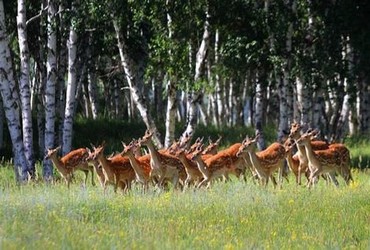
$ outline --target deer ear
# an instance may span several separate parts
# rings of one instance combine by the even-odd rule
[[[215,143],[217,146],[219,144],[222,138],[222,136],[219,136],[219,137]]]
[[[259,139],[261,134],[259,133],[261,132],[258,132],[253,140],[254,141],[258,140]]]

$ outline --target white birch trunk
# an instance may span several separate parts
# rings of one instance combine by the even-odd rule
[[[97,79],[94,69],[90,69],[88,73],[88,88],[89,100],[91,107],[92,118],[95,120],[98,116],[98,100],[97,95],[98,97],[97,88]]]
[[[340,115],[337,126],[336,132],[332,138],[330,139],[334,141],[343,140],[344,133],[348,130],[348,122],[350,110],[350,100],[349,102],[350,96],[348,92],[348,84],[347,79],[344,79],[344,89],[345,95],[343,101],[342,109],[340,113]]]
[[[2,98],[0,98],[0,148],[1,150],[4,146],[4,128],[5,122],[4,124],[5,118],[4,109],[3,105]]]
[[[8,126],[11,139],[14,158],[14,167],[16,179],[18,182],[22,182],[26,180],[28,176],[28,171],[29,167],[26,159],[22,136],[21,125],[19,117],[19,104],[18,95],[15,86],[15,81],[12,69],[12,62],[10,53],[9,42],[7,38],[4,8],[2,0],[0,0],[0,75],[0,90]]]
[[[29,51],[27,39],[26,24],[26,11],[25,0],[18,0],[18,9],[17,22],[18,38],[20,53],[20,70],[21,72],[19,80],[22,110],[22,123],[23,141],[26,159],[29,167],[28,172],[33,179],[35,175],[35,162],[33,146],[33,129],[32,125],[31,104],[30,77]]]
[[[56,25],[55,26],[56,18],[55,16],[56,12],[56,6],[54,0],[48,0],[48,18],[47,35],[48,33],[47,42],[47,79],[45,91],[45,154],[47,149],[54,148],[55,132],[55,121],[56,103],[55,99],[57,75],[56,46],[57,48]],[[52,163],[50,159],[45,159],[43,163],[43,171],[44,179],[48,181],[52,180],[53,172],[53,168]]]
[[[98,103],[98,90],[96,72],[96,64],[92,57],[91,47],[93,46],[92,39],[92,35],[90,32],[89,36],[88,47],[86,53],[87,53],[88,63],[88,70],[87,77],[88,85],[89,101],[91,106],[91,110],[92,116],[94,120],[97,119],[98,115],[98,108],[99,110]]]
[[[288,107],[287,102],[288,82],[288,78],[284,75],[283,79],[279,79],[281,84],[280,85],[278,90],[279,96],[279,116],[278,137],[278,141],[282,141],[285,136],[285,132],[288,131]]]
[[[119,26],[117,22],[113,21],[115,31],[118,44],[118,46],[122,67],[123,67],[130,90],[132,97],[141,116],[148,129],[152,130],[153,134],[153,139],[157,146],[157,147],[162,148],[163,146],[160,137],[159,132],[149,112],[144,98],[137,85],[137,81],[138,81],[136,72],[134,70],[133,60],[129,56],[127,52],[128,50],[127,45],[124,39],[121,34]]]
[[[196,93],[193,90],[188,96],[188,106],[187,115],[186,128],[182,135],[182,138],[185,138],[185,135],[188,134],[193,135],[196,124],[198,119],[199,107],[201,103],[203,96],[200,92]],[[204,30],[203,34],[202,41],[196,55],[195,69],[194,82],[196,82],[200,79],[201,73],[201,69],[204,63],[209,44],[210,31],[210,27],[209,23],[210,15],[207,9],[206,11],[206,19],[204,25]]]
[[[71,24],[69,34],[69,38],[67,43],[68,53],[68,71],[67,80],[66,101],[64,117],[63,126],[63,130],[62,139],[63,137],[62,155],[66,155],[67,153],[71,151],[72,145],[73,127],[73,123],[75,102],[75,98],[77,83],[76,61],[77,55],[77,34],[74,28]],[[73,6],[71,11],[75,11]]]
[[[351,107],[349,89],[350,87],[348,78],[344,78],[344,91],[345,95],[344,96],[342,108],[338,122],[337,127],[337,133],[336,133],[334,138],[332,138],[334,141],[343,140],[343,137],[346,132],[349,131],[349,119]],[[342,53],[343,60],[346,60],[348,63],[348,71],[350,76],[353,76],[354,72],[353,73],[354,65],[354,56],[352,48],[349,42],[348,36],[345,40],[345,46]]]
[[[214,113],[213,121],[216,126],[220,126],[220,114],[222,114],[222,102],[220,90],[220,76],[218,72],[217,71],[214,73],[214,77],[215,91],[213,95],[213,115]],[[214,65],[217,67],[219,63],[219,56],[220,58],[219,51],[219,31],[217,28],[215,32],[214,51],[215,55],[214,56]]]
[[[303,78],[298,77],[296,78],[297,98],[297,104],[299,112],[300,118],[299,123],[306,125],[304,126],[309,126],[309,121],[310,113],[309,115],[310,106],[310,102],[308,97],[309,91],[308,93],[308,88],[305,83],[303,79]]]
[[[266,92],[266,88],[264,88],[260,80],[259,71],[256,76],[256,85],[255,106],[255,122],[254,122],[256,130],[256,133],[259,133],[260,135],[257,142],[257,146],[259,150],[263,150],[266,148],[265,141],[263,135],[262,128],[263,124],[264,108],[264,93]]]
[[[365,75],[364,73],[360,73],[360,75],[358,85],[358,90],[359,88],[358,94],[358,98],[357,96],[358,102],[357,115],[358,119],[359,129],[362,133],[367,134],[365,133],[369,132],[370,114],[369,104],[370,102],[370,94],[368,88],[369,83],[365,81]]]
[[[166,148],[169,147],[174,140],[175,138],[175,129],[177,101],[176,102],[177,91],[174,80],[172,79],[170,74],[167,74],[166,80],[167,80],[166,88],[167,90],[167,103],[166,118],[165,125],[166,129],[164,145]],[[170,0],[166,0],[167,12],[167,23],[168,35],[168,39],[171,40],[173,36],[172,19],[171,14],[170,16],[168,5],[170,4]],[[171,49],[168,50],[168,55],[170,59],[171,63],[173,60],[173,58]]]

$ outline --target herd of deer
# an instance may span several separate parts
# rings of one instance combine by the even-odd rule
[[[136,181],[142,185],[145,192],[151,183],[163,189],[169,181],[176,188],[186,188],[192,185],[196,187],[209,186],[213,180],[222,178],[228,181],[230,173],[239,177],[246,176],[246,171],[251,171],[254,177],[258,178],[261,184],[266,186],[270,178],[275,187],[277,183],[273,174],[278,171],[279,186],[281,184],[286,162],[290,169],[295,174],[297,184],[301,184],[301,174],[305,175],[307,179],[307,186],[311,188],[317,181],[320,176],[327,177],[337,186],[336,174],[341,175],[347,184],[352,180],[350,168],[350,152],[343,144],[330,144],[315,139],[319,131],[311,130],[301,133],[302,127],[297,123],[293,123],[286,141],[282,143],[275,142],[263,151],[255,152],[258,135],[252,139],[246,137],[241,143],[237,143],[219,152],[218,147],[221,137],[215,142],[210,141],[209,145],[205,148],[202,139],[198,138],[193,145],[189,146],[190,135],[175,142],[167,149],[157,149],[152,140],[152,132],[146,131],[142,138],[132,141],[127,145],[123,143],[123,152],[109,157],[104,155],[104,144],[97,147],[93,146],[92,150],[85,148],[76,149],[59,159],[57,155],[59,148],[48,150],[46,157],[49,157],[69,187],[75,170],[81,170],[85,172],[85,185],[90,171],[92,176],[92,184],[94,185],[94,173],[95,171],[105,192],[108,184],[113,184],[115,192],[119,188],[124,192],[131,189],[131,184]],[[150,153],[142,155],[140,149],[145,146]]]

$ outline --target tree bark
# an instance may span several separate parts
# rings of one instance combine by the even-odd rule
[[[114,19],[113,23],[116,35],[121,62],[131,93],[132,97],[141,116],[148,129],[150,129],[153,133],[153,139],[158,148],[162,148],[163,145],[160,139],[160,135],[158,130],[153,119],[150,114],[144,98],[138,86],[138,76],[134,69],[134,63],[132,59],[128,54],[128,49],[125,38],[121,34],[120,28],[117,21]]]
[[[310,114],[310,104],[308,87],[305,83],[303,79],[298,77],[296,80],[297,96],[297,105],[298,107],[300,120],[298,122],[307,126],[309,126],[310,118],[309,120]]]
[[[22,112],[22,123],[23,141],[25,153],[29,169],[28,168],[28,172],[32,178],[36,177],[35,176],[35,163],[33,143],[33,129],[32,125],[31,104],[30,77],[29,49],[28,47],[26,25],[26,11],[25,0],[18,0],[18,9],[17,22],[18,38],[20,54],[20,77],[19,81],[21,98]]]
[[[96,72],[96,63],[94,59],[93,61],[91,47],[92,49],[93,44],[92,39],[93,41],[93,36],[91,32],[89,34],[87,52],[86,50],[88,61],[88,71],[87,75],[88,85],[89,100],[91,107],[92,118],[95,120],[98,116],[98,112],[99,108],[98,103],[98,90]]]
[[[19,182],[23,182],[27,180],[29,168],[25,153],[22,137],[21,125],[19,117],[19,108],[20,104],[18,94],[15,88],[16,85],[14,75],[12,69],[12,61],[10,53],[9,42],[7,38],[8,36],[6,32],[5,16],[3,2],[4,1],[0,0],[0,76],[0,90],[2,99],[11,139],[14,158],[14,167],[16,179]]]
[[[166,128],[165,139],[165,147],[168,148],[175,139],[175,125],[176,119],[177,101],[176,99],[177,95],[177,91],[174,80],[171,73],[167,73],[165,78],[167,82],[166,86],[167,94],[167,102],[166,119],[165,124]],[[168,38],[170,41],[173,37],[172,18],[169,11],[169,7],[170,0],[166,0],[167,12],[167,20]],[[172,49],[168,49],[168,55],[170,62],[174,62],[173,61]]]
[[[263,150],[266,148],[266,144],[264,138],[262,129],[264,124],[264,119],[263,121],[264,115],[264,100],[265,98],[264,93],[266,93],[266,89],[262,81],[261,77],[260,72],[257,72],[256,79],[256,85],[255,106],[255,114],[254,119],[255,119],[254,123],[256,130],[256,134],[260,134],[260,135],[257,142],[257,146],[259,150]]]
[[[0,97],[0,151],[3,147],[4,149],[4,125],[5,125],[4,123],[5,117],[3,103],[1,96]]]
[[[191,91],[188,95],[188,99],[187,101],[188,105],[187,115],[186,128],[181,137],[184,138],[188,135],[193,135],[196,124],[198,119],[199,107],[202,101],[203,95],[201,92],[197,92]],[[207,51],[209,46],[210,30],[210,25],[209,23],[210,15],[207,8],[206,13],[206,19],[204,25],[204,30],[203,34],[202,41],[196,55],[195,69],[194,82],[199,81],[201,76],[201,70],[205,60]]]
[[[62,155],[66,155],[67,153],[71,151],[72,146],[73,126],[74,110],[75,102],[75,98],[77,83],[77,73],[76,69],[77,51],[77,41],[78,37],[73,24],[70,27],[68,43],[67,42],[68,54],[68,73],[67,80],[66,101],[64,117],[63,126],[63,130],[62,139],[63,137]],[[72,13],[76,13],[75,7],[76,6],[72,6]]]
[[[47,79],[45,91],[45,154],[47,150],[55,147],[54,141],[55,139],[55,131],[56,105],[55,107],[57,72],[57,63],[56,56],[57,42],[55,18],[56,11],[56,7],[55,0],[48,0],[48,18],[47,35],[48,33],[47,42]],[[43,164],[43,175],[45,180],[50,181],[53,176],[53,168],[52,163],[50,159],[44,159]]]

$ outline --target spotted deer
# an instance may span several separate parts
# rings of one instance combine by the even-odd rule
[[[313,150],[322,150],[329,149],[341,151],[345,152],[349,152],[348,148],[344,144],[336,143],[330,144],[324,141],[316,140],[317,136],[318,136],[319,132],[318,130],[310,130],[311,141],[310,143]],[[296,154],[298,157],[300,162],[299,169],[299,180],[301,174],[310,171],[308,167],[308,159],[306,155],[305,147],[297,145],[298,150]],[[297,141],[301,136],[301,132],[302,128],[300,124],[294,121],[291,126],[289,137]],[[327,173],[334,184],[338,184],[334,173]],[[347,153],[343,156],[348,158],[342,160],[350,162],[350,155],[351,154]],[[321,176],[326,179],[325,175]]]
[[[309,171],[308,164],[308,160],[304,146],[301,146],[297,144],[297,150],[296,157],[298,157],[299,161],[299,165],[297,170],[298,178],[298,183],[301,183],[301,177],[302,173],[307,173],[305,172]],[[301,130],[302,128],[300,124],[296,122],[292,122],[290,132],[288,137],[292,139],[296,142],[301,136]],[[323,141],[311,141],[311,145],[314,150],[318,150],[325,149],[329,148],[329,144]]]
[[[310,172],[308,187],[310,187],[316,183],[317,177],[324,173],[328,173],[334,184],[337,186],[339,185],[334,176],[335,172],[338,172],[343,178],[348,185],[351,180],[353,180],[350,169],[350,153],[348,149],[344,146],[338,144],[331,146],[327,149],[319,150],[314,150],[311,144],[311,140],[316,132],[314,131],[304,133],[297,141],[296,140],[297,145],[304,147],[308,161],[308,165]]]
[[[202,159],[203,146],[201,145],[192,153],[192,157],[191,159],[197,163],[198,168],[203,175],[204,180],[199,183],[198,188],[206,184],[208,188],[212,181],[218,178],[223,177],[227,177],[231,173],[235,173],[236,163],[235,165],[235,160],[228,152],[224,151],[219,152],[215,155],[205,160]]]
[[[72,151],[67,154],[61,158],[58,158],[57,152],[62,148],[60,146],[54,149],[48,149],[44,159],[50,159],[62,177],[65,181],[69,189],[71,183],[74,171],[79,170],[83,171],[85,173],[85,177],[84,184],[86,185],[87,180],[89,171],[90,173],[91,171],[92,185],[95,185],[94,178],[94,171],[92,167],[88,165],[86,158],[88,157],[88,151],[84,148],[80,148]]]
[[[150,156],[150,163],[151,169],[150,176],[153,178],[158,178],[158,186],[163,188],[165,179],[170,180],[174,187],[177,188],[180,180],[186,180],[186,173],[184,167],[179,159],[167,153],[163,152],[159,152],[156,148],[152,140],[153,133],[147,130],[144,136],[138,140],[139,146],[145,146],[148,148]]]
[[[141,157],[136,157],[135,155],[135,151],[137,146],[134,140],[130,144],[126,145],[126,144],[122,142],[123,148],[124,148],[121,154],[124,157],[128,157],[129,160],[133,169],[134,169],[136,176],[136,180],[143,185],[144,191],[147,191],[150,180],[150,173],[151,169],[150,165],[150,161],[147,161],[147,157],[139,156]]]
[[[92,160],[97,160],[101,164],[103,173],[105,177],[103,185],[104,193],[106,192],[107,184],[110,184],[114,186],[114,191],[117,192],[118,187],[124,192],[125,192],[131,189],[131,184],[135,179],[135,173],[128,158],[126,157],[122,157],[120,154],[107,158],[104,156],[104,152],[105,144],[94,148],[93,147],[93,151],[90,156]]]
[[[262,151],[256,153],[256,143],[259,136],[258,134],[254,139],[250,139],[247,137],[242,143],[237,154],[237,155],[241,155],[243,152],[247,152],[249,156],[250,160],[260,179],[263,185],[267,186],[269,179],[273,179],[273,173],[278,170],[279,178],[279,182],[281,185],[282,177],[282,173],[286,154],[284,146],[279,143],[272,143],[269,147]],[[273,180],[275,188],[276,184]]]
[[[187,176],[184,182],[184,188],[187,188],[193,182],[196,187],[203,179],[203,175],[200,171],[196,163],[192,160],[191,159],[191,155],[187,154],[186,150],[178,145],[178,147],[176,148],[171,148],[170,153],[179,159],[182,163],[185,169]]]
[[[202,153],[203,155],[207,155],[208,154],[213,155],[217,154],[218,150],[218,147],[220,142],[222,138],[221,135],[214,143],[209,137],[209,145],[204,149]]]
[[[295,176],[297,185],[301,185],[300,171],[299,166],[300,162],[297,154],[294,154],[293,156],[293,148],[295,147],[295,143],[293,139],[289,138],[285,141],[284,146],[284,147],[286,151],[286,160],[289,167]],[[305,174],[308,182],[308,172],[306,170]]]

